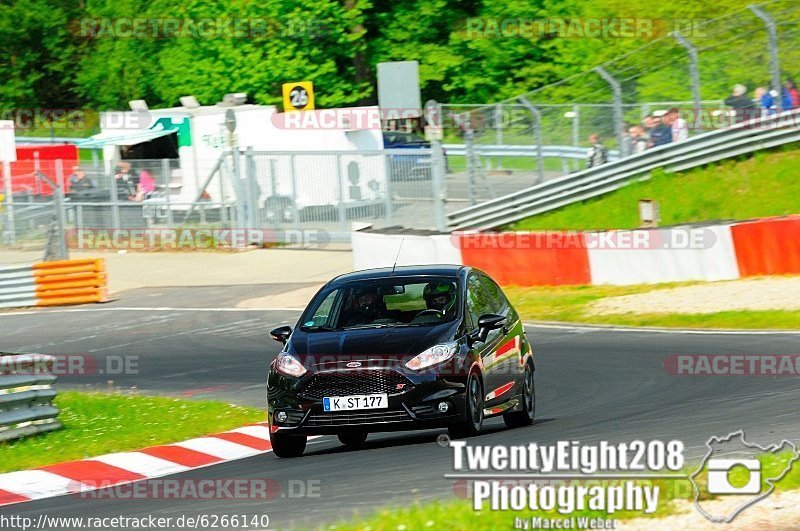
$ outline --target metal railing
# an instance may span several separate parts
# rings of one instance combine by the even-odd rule
[[[489,229],[498,227],[570,204],[599,196],[625,186],[635,181],[649,178],[648,172],[660,168],[669,173],[688,169],[755,151],[800,141],[800,111],[791,111],[734,125],[728,129],[705,133],[681,142],[650,149],[645,152],[539,184],[474,206],[453,212],[448,215],[448,224],[451,229]]]
[[[63,425],[58,421],[59,409],[52,403],[56,395],[56,390],[52,387],[57,378],[51,372],[56,359],[54,356],[34,354],[14,354],[0,353],[0,441],[7,441],[59,429]]]

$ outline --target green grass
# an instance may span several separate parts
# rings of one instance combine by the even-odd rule
[[[550,229],[574,229],[578,230],[622,228],[636,228],[638,224],[638,199],[653,199],[660,203],[661,225],[667,225],[714,220],[738,220],[759,217],[800,213],[800,181],[797,177],[797,168],[800,163],[800,148],[760,152],[751,157],[744,157],[686,172],[671,174],[655,172],[650,180],[639,182],[598,198],[566,206],[560,209],[528,218],[512,225],[513,230]]]
[[[470,500],[456,500],[427,503],[417,502],[410,506],[401,508],[385,508],[363,518],[357,516],[350,520],[327,526],[324,528],[346,531],[408,531],[422,529],[477,530],[512,529],[515,516],[527,520],[534,516],[546,518],[563,518],[569,516],[599,517],[607,519],[658,518],[685,511],[673,502],[680,501],[694,502],[694,489],[690,481],[686,480],[657,480],[644,483],[660,486],[659,499],[657,512],[648,515],[638,512],[620,511],[610,515],[604,512],[585,510],[563,515],[553,511],[473,511]],[[778,455],[762,454],[757,457],[762,464],[762,478],[780,476],[789,454]],[[788,491],[800,488],[800,462],[796,462],[784,478],[776,483],[776,491]],[[701,490],[701,500],[714,498],[704,492],[707,479],[705,471],[695,478]],[[747,481],[735,473],[730,477],[733,484],[743,484]],[[686,475],[692,474],[699,465],[699,461],[683,469]]]
[[[589,305],[593,302],[604,298],[650,292],[655,290],[690,285],[698,283],[671,283],[667,284],[625,286],[580,286],[504,287],[504,291],[524,320],[572,322],[609,325],[696,328],[767,329],[800,329],[800,312],[788,311],[734,311],[706,314],[636,313],[598,315],[589,311]]]
[[[134,396],[130,395],[74,392],[60,392],[55,401],[61,412],[59,418],[64,425],[63,429],[37,436],[0,444],[0,473],[37,467],[64,461],[80,459],[115,452],[135,450],[150,446],[177,442],[191,438],[227,430],[251,423],[265,421],[265,412],[259,409],[207,401],[193,401],[161,397]]]

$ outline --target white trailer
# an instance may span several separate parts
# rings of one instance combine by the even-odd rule
[[[273,106],[243,104],[169,108],[144,111],[106,112],[101,114],[101,133],[80,144],[81,148],[102,149],[107,172],[112,172],[114,164],[123,158],[132,158],[130,152],[146,153],[159,143],[172,145],[177,153],[178,167],[173,169],[170,183],[172,203],[176,204],[193,202],[224,152],[235,146],[264,153],[256,157],[256,174],[260,191],[259,202],[273,195],[293,197],[297,207],[336,205],[346,203],[380,199],[387,189],[387,168],[383,157],[375,153],[384,148],[377,107],[334,109],[306,112],[368,116],[372,119],[331,127],[331,120],[321,125],[319,120],[289,120]],[[225,201],[234,197],[235,191],[230,178],[220,179],[219,171],[205,189],[213,201]],[[226,127],[226,112],[233,111],[237,124],[232,136]],[[232,169],[228,166],[222,174],[229,175]]]

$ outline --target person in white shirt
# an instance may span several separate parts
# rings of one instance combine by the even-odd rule
[[[671,127],[672,135],[672,142],[679,142],[688,139],[689,133],[687,121],[680,117],[680,112],[678,108],[674,107],[667,111],[663,118],[664,122]]]

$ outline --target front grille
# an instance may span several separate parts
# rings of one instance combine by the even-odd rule
[[[326,397],[385,393],[389,395],[400,394],[411,390],[414,386],[403,375],[393,370],[377,369],[365,369],[361,370],[329,371],[314,374],[299,390],[298,394],[308,399],[319,400]]]
[[[403,408],[398,409],[376,410],[350,411],[311,413],[306,421],[305,426],[314,427],[333,426],[356,425],[364,425],[380,423],[405,422],[413,420]]]

